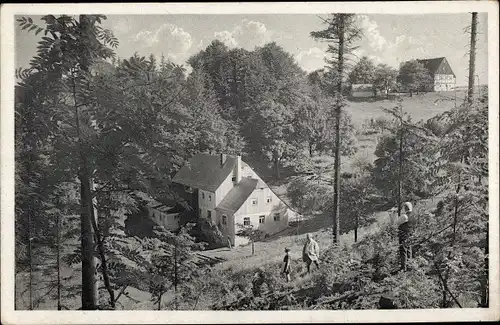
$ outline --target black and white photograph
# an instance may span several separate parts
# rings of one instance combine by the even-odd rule
[[[86,323],[99,322],[120,323],[251,322],[253,315],[263,322],[355,321],[435,320],[499,320],[498,244],[498,2],[443,2],[392,2],[344,4],[265,3],[143,4],[2,5],[2,186],[2,324]]]

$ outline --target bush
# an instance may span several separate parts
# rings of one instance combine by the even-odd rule
[[[194,227],[190,230],[190,235],[197,239],[195,240],[198,242],[204,242],[208,244],[207,249],[214,249],[223,247],[227,246],[227,242],[224,237],[217,225],[212,224],[205,219],[199,219]]]

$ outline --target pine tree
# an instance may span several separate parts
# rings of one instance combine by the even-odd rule
[[[334,212],[333,221],[333,242],[338,245],[339,241],[340,184],[341,134],[340,136],[342,108],[345,106],[343,95],[344,85],[344,78],[346,74],[346,57],[357,47],[354,47],[355,42],[361,38],[361,31],[356,25],[354,14],[331,14],[329,18],[323,20],[327,27],[325,30],[311,32],[311,36],[315,39],[324,41],[329,43],[327,52],[333,56],[325,61],[330,65],[330,69],[335,72],[336,76],[332,81],[335,85],[334,91],[332,95],[336,97],[335,104],[335,112],[336,122],[335,126],[334,181],[335,187],[333,199]]]
[[[476,44],[477,34],[477,12],[473,12],[472,15],[471,29],[470,50],[469,55],[470,53],[469,66],[468,87],[467,100],[469,104],[472,104],[474,96],[475,69]]]

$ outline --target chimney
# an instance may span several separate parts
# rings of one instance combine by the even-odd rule
[[[237,154],[236,159],[235,171],[234,175],[236,180],[236,184],[238,184],[241,180],[241,165],[242,167],[241,160],[241,156]]]
[[[222,154],[220,155],[221,161],[221,166],[223,166],[226,161],[226,156],[227,158],[226,154]]]

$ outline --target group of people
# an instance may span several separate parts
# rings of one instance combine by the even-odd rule
[[[307,268],[307,272],[310,273],[312,264],[316,265],[317,268],[319,268],[319,244],[314,240],[310,234],[307,234],[305,243],[303,247],[303,251],[302,258],[305,263]],[[260,296],[261,292],[261,288],[263,284],[269,282],[265,275],[264,269],[260,267],[254,276],[252,282],[252,291],[255,296]],[[285,248],[285,255],[283,259],[283,267],[281,272],[284,276],[287,282],[291,281],[291,267],[292,261],[289,248]]]
[[[310,273],[312,264],[315,264],[318,269],[319,267],[319,244],[314,240],[310,234],[307,234],[305,243],[303,247],[302,257],[305,264],[306,262],[307,272]],[[288,283],[290,281],[291,265],[291,258],[289,254],[290,250],[289,248],[285,248],[285,255],[283,261],[283,266],[282,273],[285,277]]]
[[[391,221],[393,225],[397,225],[398,230],[400,265],[402,270],[406,270],[407,266],[407,262],[412,256],[412,252],[411,237],[412,229],[415,223],[415,219],[413,215],[413,207],[410,201],[402,204],[402,212],[398,215],[396,207],[391,212]],[[302,258],[307,268],[307,272],[310,273],[313,264],[319,269],[319,244],[312,238],[311,234],[307,234],[305,243],[302,252]],[[282,270],[281,272],[284,276],[287,282],[291,281],[291,267],[292,261],[289,248],[285,248],[285,255],[283,259]],[[261,267],[254,276],[253,285],[254,295],[259,295],[261,286],[266,282],[264,271]]]

